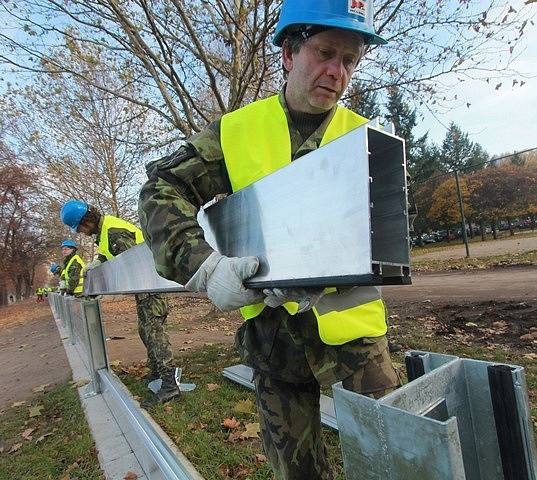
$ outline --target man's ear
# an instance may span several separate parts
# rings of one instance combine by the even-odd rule
[[[293,65],[293,55],[291,50],[288,44],[285,40],[282,49],[282,61],[284,69],[288,72],[292,71]]]

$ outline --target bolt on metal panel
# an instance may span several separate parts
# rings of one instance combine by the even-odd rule
[[[496,390],[489,382],[489,369],[498,367],[493,363],[422,352],[411,352],[406,356],[421,357],[424,361],[423,373],[399,389],[377,400],[344,389],[340,383],[333,386],[334,400],[347,480],[367,478],[389,480],[414,480],[461,479],[472,480],[535,480],[535,447],[523,367],[511,366],[514,404],[518,414],[516,428],[509,428],[514,436],[518,432],[525,450],[514,468],[528,476],[504,476],[505,464],[499,443],[505,435],[496,428],[497,410],[491,402]],[[504,449],[513,447],[504,441]]]

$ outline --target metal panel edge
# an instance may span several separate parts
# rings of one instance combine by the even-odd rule
[[[163,438],[165,434],[137,405],[126,388],[116,376],[110,371],[104,369],[99,371],[99,374],[103,389],[103,397],[109,407],[140,463],[147,477],[153,479],[178,480],[204,480],[201,476],[179,450],[173,451],[170,439],[166,442]]]

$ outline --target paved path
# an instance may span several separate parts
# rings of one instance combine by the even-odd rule
[[[15,401],[28,400],[33,396],[32,389],[43,384],[63,384],[71,378],[71,370],[54,320],[48,302],[36,306],[28,312],[33,318],[22,318],[16,322],[0,322],[0,359],[0,386],[0,408],[7,406]],[[3,309],[4,319],[8,319],[7,311]],[[6,308],[15,309],[11,306]]]
[[[517,236],[493,241],[470,243],[469,246],[471,256],[478,257],[507,254],[508,253],[519,253],[537,249],[537,235],[532,237],[525,237]],[[464,245],[459,245],[455,247],[451,247],[446,250],[433,251],[419,255],[418,250],[413,258],[417,260],[440,260],[452,258],[458,258],[465,257],[466,254]]]
[[[491,300],[537,300],[537,267],[505,267],[488,270],[481,270],[446,272],[413,274],[413,286],[383,287],[383,293],[388,302],[394,301],[400,302],[429,300],[446,303],[453,301],[473,301],[477,302]]]

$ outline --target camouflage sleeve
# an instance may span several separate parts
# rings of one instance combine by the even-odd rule
[[[195,218],[199,208],[219,194],[232,192],[224,161],[219,138],[219,122],[215,122],[201,132],[172,155],[150,163],[147,167],[148,180],[140,192],[139,205],[139,215],[144,237],[152,251],[157,271],[164,277],[182,284],[186,283],[213,250],[204,239],[203,231]]]
[[[78,261],[73,261],[68,271],[69,279],[68,285],[66,287],[67,293],[72,294],[77,286],[79,281],[79,278],[81,274],[82,266]]]
[[[108,233],[109,246],[109,250],[114,256],[118,255],[123,252],[136,245],[135,235],[127,230],[123,229],[111,229]]]

